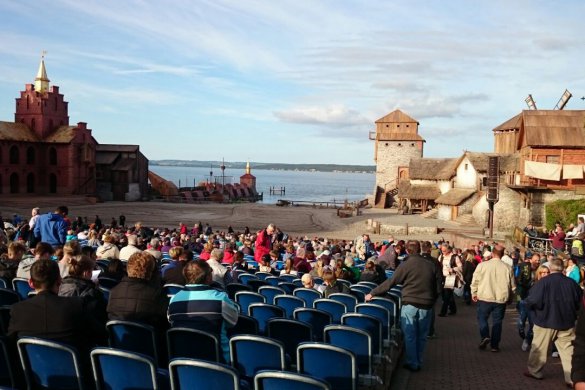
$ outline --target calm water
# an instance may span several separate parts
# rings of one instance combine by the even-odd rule
[[[375,182],[375,175],[371,173],[314,172],[287,171],[252,169],[252,173],[257,179],[257,190],[264,193],[264,203],[276,203],[277,199],[314,201],[319,202],[348,200],[352,201],[364,199],[367,193],[372,193]],[[150,166],[149,169],[166,179],[172,181],[178,186],[193,186],[193,182],[198,183],[209,179],[209,168],[195,167]],[[242,169],[225,169],[225,183],[239,182],[239,177],[245,173]],[[269,187],[286,187],[286,195],[269,195]],[[214,177],[222,175],[220,169],[214,167],[213,171]],[[221,183],[221,176],[217,181]]]

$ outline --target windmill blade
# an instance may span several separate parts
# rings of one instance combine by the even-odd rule
[[[565,91],[559,100],[554,109],[555,110],[563,110],[567,103],[570,99],[572,96],[572,94],[566,89]]]

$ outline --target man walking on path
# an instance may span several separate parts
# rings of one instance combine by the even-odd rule
[[[471,292],[473,301],[478,303],[477,308],[477,314],[481,339],[479,346],[480,349],[484,349],[491,343],[491,352],[499,352],[499,345],[501,337],[503,319],[505,314],[506,304],[510,298],[515,286],[513,270],[508,265],[501,261],[504,251],[504,247],[498,246],[492,250],[492,259],[481,263],[477,267],[472,279],[471,288]],[[490,315],[492,316],[492,324],[491,335],[488,322]]]
[[[582,293],[580,287],[572,280],[563,274],[563,264],[561,259],[555,259],[550,262],[550,275],[534,284],[529,295],[525,301],[527,308],[533,311],[534,335],[528,360],[528,370],[524,376],[536,379],[543,379],[542,371],[546,362],[550,343],[554,342],[558,349],[567,385],[572,385],[571,378],[571,360],[573,353],[573,341],[575,337],[575,323],[580,306]]]
[[[438,270],[432,262],[420,255],[421,246],[419,241],[409,241],[407,245],[408,258],[395,272],[393,276],[374,289],[366,297],[367,302],[374,296],[384,295],[392,287],[399,284],[403,285],[402,292],[401,325],[404,335],[406,354],[406,363],[403,368],[414,372],[419,371],[423,362],[423,354],[431,318],[430,313],[439,293],[441,286],[439,281],[441,278]]]

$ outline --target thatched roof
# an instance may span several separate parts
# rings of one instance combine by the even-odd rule
[[[461,159],[467,157],[477,172],[486,173],[488,168],[489,157],[494,156],[500,156],[500,171],[503,172],[518,171],[518,154],[504,154],[492,153],[470,152],[465,152]]]
[[[403,181],[399,184],[397,197],[407,199],[426,199],[433,200],[440,196],[440,191],[437,186],[429,185],[413,185],[408,181]]]
[[[409,175],[410,179],[429,180],[450,180],[455,174],[455,170],[459,159],[455,158],[411,158],[409,165]]]
[[[75,132],[76,126],[61,126],[43,140],[46,142],[57,143],[70,143],[75,137]]]
[[[411,117],[400,110],[398,108],[375,122],[376,123],[419,123],[417,120]]]
[[[520,130],[521,134],[520,140],[527,146],[537,147],[540,146],[546,146],[572,148],[581,148],[585,147],[585,110],[524,110],[519,114],[495,128],[492,131],[516,130]]]
[[[455,206],[460,205],[464,201],[476,193],[476,189],[470,189],[454,188],[443,194],[434,201],[438,204],[448,205]]]

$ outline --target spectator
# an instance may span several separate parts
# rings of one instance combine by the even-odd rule
[[[39,242],[36,246],[34,250],[34,257],[28,257],[24,258],[19,262],[16,276],[19,278],[30,279],[31,277],[30,270],[32,266],[36,261],[41,260],[50,260],[55,251],[53,247],[47,243]]]
[[[255,243],[254,257],[257,262],[259,262],[264,254],[268,254],[272,248],[273,233],[275,232],[275,226],[271,223],[264,229],[258,232]]]
[[[127,261],[132,254],[142,251],[137,247],[138,242],[138,238],[135,234],[131,234],[127,236],[127,241],[128,241],[127,245],[120,250],[119,255],[120,260],[125,261]]]
[[[16,276],[19,264],[22,259],[27,251],[27,249],[25,245],[19,242],[11,242],[8,246],[7,253],[0,255],[0,275],[9,285]]]
[[[108,260],[108,265],[106,271],[102,272],[99,276],[101,277],[105,277],[116,280],[120,281],[123,277],[127,276],[126,272],[125,265],[121,260],[114,258]]]
[[[174,247],[170,249],[169,254],[171,258],[169,264],[162,269],[162,278],[164,284],[174,284],[185,285],[186,282],[183,273],[183,269],[187,262],[191,260],[189,258],[193,259],[192,252],[188,255],[184,252],[187,252],[181,247]]]
[[[441,286],[441,274],[437,266],[420,255],[421,247],[419,241],[409,241],[407,245],[408,260],[396,270],[392,277],[366,295],[366,301],[370,300],[375,296],[385,295],[394,285],[402,284],[402,291],[401,328],[404,333],[406,356],[406,362],[404,366],[407,370],[415,372],[421,369],[423,361],[423,354],[431,320],[431,310],[438,296]]]
[[[37,242],[45,242],[53,246],[54,248],[61,247],[65,244],[68,227],[68,225],[65,219],[68,213],[68,208],[65,206],[59,206],[54,212],[41,215],[35,224],[33,233]]]
[[[160,249],[161,249],[160,242],[159,238],[153,237],[150,241],[148,247],[145,251],[153,256],[157,262],[158,264],[162,259],[162,253]]]
[[[75,239],[66,243],[63,248],[63,255],[58,261],[60,272],[61,278],[66,278],[69,274],[69,270],[70,262],[74,259],[81,254],[81,248],[79,244]]]
[[[473,301],[478,303],[477,314],[481,339],[479,346],[480,349],[484,349],[491,343],[491,352],[499,352],[499,344],[501,339],[502,325],[505,314],[506,304],[511,298],[511,292],[515,290],[515,284],[512,269],[500,260],[503,255],[503,247],[495,247],[492,252],[493,258],[478,265],[472,279],[471,288],[471,292]],[[492,328],[490,333],[488,321],[491,314],[492,318]]]
[[[207,262],[212,270],[212,275],[213,281],[219,284],[223,288],[232,281],[231,275],[226,268],[221,263],[223,252],[222,250],[216,248],[211,251],[209,260]]]
[[[97,248],[96,255],[98,259],[110,259],[114,258],[119,259],[120,257],[120,252],[115,244],[116,240],[115,236],[112,234],[104,234],[103,239],[104,244]]]
[[[167,298],[163,292],[159,282],[153,279],[153,275],[156,267],[156,263],[153,257],[149,254],[142,252],[137,252],[128,258],[127,267],[127,275],[122,279],[118,285],[111,289],[110,296],[107,308],[108,316],[110,320],[124,320],[141,322],[153,326],[161,332],[165,330],[167,326],[166,312],[167,302]]]
[[[304,288],[313,289],[317,290],[321,293],[323,293],[325,289],[325,285],[318,285],[314,283],[314,281],[313,276],[307,273],[301,277],[301,281],[303,285]]]
[[[562,273],[563,269],[562,259],[551,260],[550,269],[550,275],[544,278],[535,284],[526,300],[527,307],[533,311],[534,335],[528,360],[528,369],[524,376],[536,379],[543,379],[542,371],[546,363],[551,341],[555,344],[561,359],[566,384],[572,386],[571,377],[571,360],[573,353],[573,342],[575,338],[575,322],[577,318],[577,312],[581,305],[582,292],[580,287]]]
[[[208,262],[197,260],[188,263],[184,269],[184,276],[187,282],[186,288],[173,296],[168,307],[168,317],[172,327],[186,327],[201,330],[218,336],[221,346],[223,363],[229,362],[229,344],[226,329],[235,325],[238,319],[238,309],[225,292],[217,290],[211,287],[213,280],[213,270]]]
[[[350,289],[344,283],[338,282],[335,274],[330,267],[326,266],[323,271],[323,279],[325,288],[323,292],[326,299],[330,295],[336,293],[343,293],[350,294]]]

